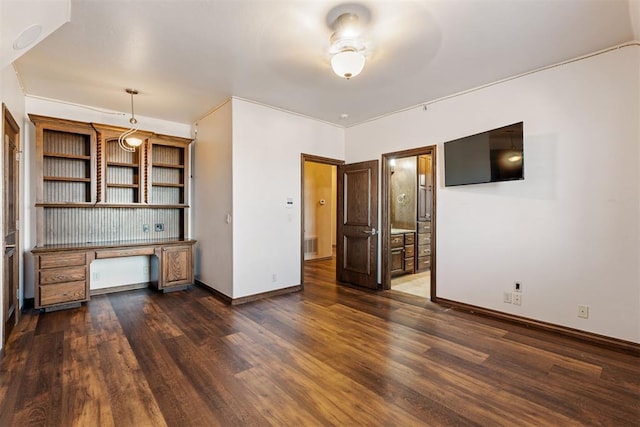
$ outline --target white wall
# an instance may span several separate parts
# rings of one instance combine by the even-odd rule
[[[233,278],[232,261],[233,239],[232,226],[228,221],[228,216],[233,221],[232,190],[232,104],[230,100],[222,106],[197,123],[197,137],[193,147],[194,170],[193,199],[192,207],[193,217],[193,237],[198,241],[196,247],[196,279],[229,297],[233,294]]]
[[[23,217],[25,221],[24,231],[27,237],[25,249],[25,296],[30,298],[34,297],[33,259],[29,251],[35,246],[36,239],[35,230],[35,181],[29,178],[34,175],[31,172],[35,164],[35,127],[27,117],[23,131],[27,134],[24,146],[25,154],[25,208]],[[26,113],[79,121],[105,124],[128,127],[129,113],[113,112],[88,106],[77,105],[26,96]],[[102,262],[94,261],[91,266],[91,289],[105,288],[131,284],[138,284],[149,280],[150,262],[149,257],[134,257],[120,264],[118,269],[114,271],[110,262]],[[161,120],[137,115],[138,122],[141,130],[151,131],[156,133],[191,138],[191,125]]]
[[[634,37],[636,41],[640,41],[640,1],[634,0],[629,0],[629,13],[631,21],[633,32]]]
[[[131,256],[129,257],[98,259],[92,261],[90,267],[90,290],[103,289],[125,285],[149,283],[151,279],[151,265],[149,256]],[[158,273],[156,270],[153,276],[157,281]]]
[[[0,72],[0,103],[4,103],[21,129],[21,147],[23,151],[20,164],[20,192],[24,194],[25,169],[24,166],[24,134],[25,100],[13,67],[10,65],[3,68]],[[24,292],[23,258],[21,256],[20,267],[20,307],[23,304]],[[4,176],[4,149],[0,149],[0,177]],[[2,337],[4,333],[4,318],[0,319],[0,349],[2,349]],[[20,243],[23,253],[25,249],[25,234],[21,230]],[[0,311],[4,306],[4,293],[0,284]],[[4,203],[0,199],[0,217],[4,219]],[[0,235],[4,240],[4,221],[0,221]],[[4,180],[0,178],[0,194],[4,195]],[[0,261],[0,280],[4,279],[3,263]],[[4,135],[4,123],[0,119],[0,134]],[[21,204],[20,209],[21,221],[24,216],[24,206]]]
[[[336,159],[344,159],[344,132],[342,128],[246,101],[233,98],[233,208],[234,212],[233,233],[233,270],[234,274],[233,299],[301,284],[300,246],[301,234],[301,154],[306,153]],[[285,207],[288,198],[294,202],[291,208]]]
[[[640,342],[640,215],[639,90],[640,46],[629,46],[593,57],[525,76],[430,105],[426,111],[416,108],[346,130],[346,159],[348,163],[378,158],[385,152],[437,144],[437,296],[444,298],[621,339]],[[443,188],[443,142],[519,121],[525,121],[525,181]],[[522,306],[502,303],[503,291],[511,291],[515,280],[523,283]],[[589,319],[577,318],[578,305],[590,306]]]

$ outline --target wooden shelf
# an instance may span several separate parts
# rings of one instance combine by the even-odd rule
[[[94,203],[84,202],[43,202],[41,203],[36,203],[35,205],[36,207],[55,208],[61,208],[76,207],[83,208],[90,207],[94,207],[95,205]]]
[[[156,182],[152,183],[152,185],[158,187],[163,187],[180,188],[184,187],[184,184],[168,183],[155,183]]]
[[[67,203],[61,202],[46,202],[34,204],[36,207],[51,208],[68,208],[72,207],[77,208],[98,207],[105,208],[138,208],[142,209],[146,208],[157,209],[182,209],[191,207],[185,204],[156,204],[132,203],[85,203],[79,202],[75,203],[71,202]]]
[[[48,181],[69,182],[76,182],[87,183],[91,182],[91,178],[84,178],[66,177],[50,176],[47,176],[43,177],[44,181]]]
[[[128,167],[131,168],[139,168],[139,164],[130,163],[118,162],[108,161],[107,164],[107,166]]]
[[[107,187],[118,188],[130,188],[134,189],[139,188],[139,185],[137,184],[128,184],[110,183],[106,183]]]
[[[167,168],[180,169],[184,169],[185,167],[184,165],[176,164],[170,164],[153,162],[153,167]]]
[[[82,155],[78,155],[62,153],[46,152],[42,154],[44,157],[59,158],[67,159],[86,160],[90,160],[92,156]]]

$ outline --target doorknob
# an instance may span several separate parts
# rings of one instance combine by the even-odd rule
[[[370,229],[372,230],[363,230],[363,233],[372,235],[376,235],[377,234],[377,230],[374,228]]]

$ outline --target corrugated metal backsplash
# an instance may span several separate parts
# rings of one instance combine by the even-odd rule
[[[160,238],[181,238],[182,211],[177,209],[114,208],[75,208],[44,208],[44,244],[70,244],[77,243],[151,239]],[[164,232],[155,232],[155,224],[163,224]],[[149,228],[148,232],[143,231],[143,224],[148,224]]]

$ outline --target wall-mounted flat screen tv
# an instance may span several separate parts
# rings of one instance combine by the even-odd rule
[[[445,186],[452,186],[505,181],[524,179],[523,126],[523,121],[499,128],[444,143],[444,151],[445,163],[444,167],[445,177]]]

